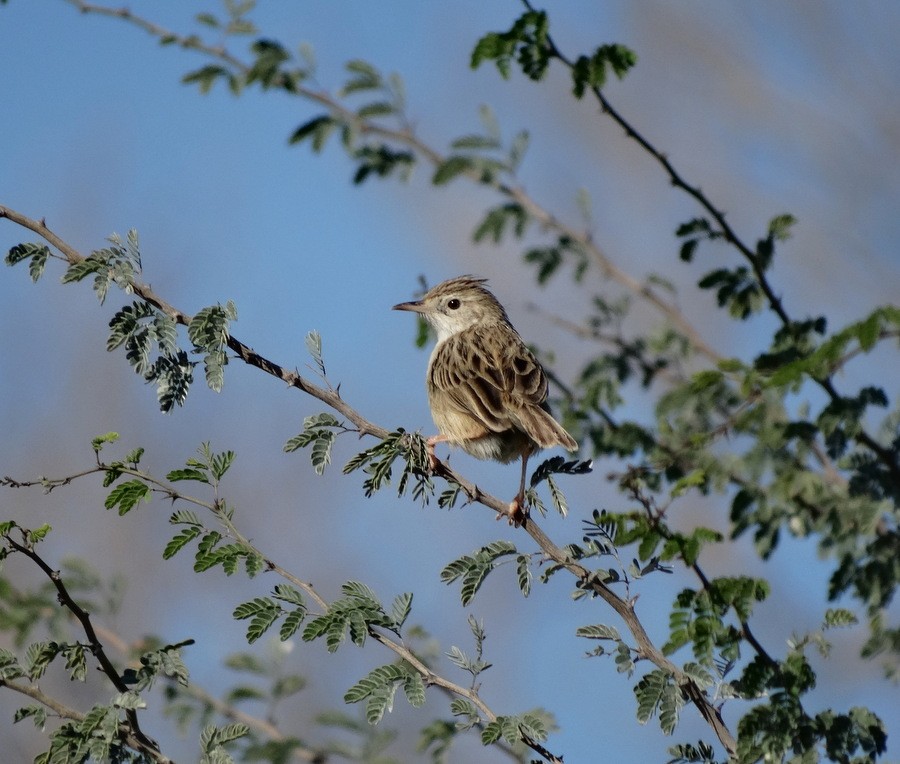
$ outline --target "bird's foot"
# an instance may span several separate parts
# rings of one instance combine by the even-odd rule
[[[506,518],[510,526],[517,527],[522,526],[528,515],[524,502],[524,496],[518,495],[510,502],[506,512],[498,511],[496,519],[498,521],[502,518]]]
[[[429,471],[432,475],[436,472],[440,462],[435,453],[435,445],[446,440],[443,435],[437,435],[429,437],[425,440]]]

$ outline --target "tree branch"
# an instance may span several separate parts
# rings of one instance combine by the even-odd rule
[[[53,570],[33,549],[29,544],[20,544],[7,534],[6,541],[13,549],[29,558],[41,569],[55,587],[60,604],[71,612],[79,622],[88,642],[91,654],[96,658],[106,676],[120,693],[128,692],[129,688],[107,655],[92,625],[89,614],[73,599],[61,578],[59,571]],[[157,760],[168,761],[161,753],[157,743],[142,731],[134,709],[124,709],[129,731],[128,735],[133,741],[137,750],[143,751]]]
[[[691,699],[731,756],[736,750],[736,743],[717,710],[702,689],[654,646],[634,611],[633,604],[621,598],[596,579],[589,570],[569,559],[561,549],[551,541],[533,519],[527,518],[522,527],[538,545],[547,557],[563,567],[579,579],[581,585],[603,599],[624,621],[636,640],[641,655],[671,674]],[[354,409],[335,392],[315,385],[294,372],[288,372],[281,366],[261,356],[235,337],[229,335],[228,344],[242,360],[282,380],[328,405],[345,416],[356,425],[361,434],[368,434],[383,439],[389,434],[388,430],[369,421]],[[31,219],[6,207],[0,206],[0,218],[4,217],[36,233],[57,248],[71,264],[85,259],[78,252],[50,230],[44,222]],[[434,474],[455,481],[472,500],[503,515],[508,511],[508,503],[483,492],[444,462],[438,461]],[[192,317],[167,303],[146,284],[134,282],[131,286],[134,293],[152,305],[163,311],[179,324],[188,325]]]
[[[659,150],[632,125],[612,104],[599,87],[592,85],[589,89],[600,104],[602,111],[621,127],[627,137],[633,140],[662,167],[672,185],[688,194],[711,216],[720,229],[724,240],[735,248],[750,265],[757,282],[765,297],[770,310],[775,313],[782,325],[789,329],[794,323],[783,304],[781,297],[777,295],[767,276],[761,259],[737,233],[726,219],[726,215],[699,187],[688,182],[664,153]],[[861,428],[853,437],[855,441],[875,454],[888,470],[892,478],[900,489],[900,464],[892,451],[880,445],[876,439]],[[547,52],[570,70],[574,70],[574,63],[558,47],[549,33],[546,38]],[[823,377],[809,377],[827,393],[834,403],[843,398],[834,388],[831,375]],[[522,0],[524,6],[530,10],[534,9],[530,0]]]
[[[180,500],[209,510],[237,543],[263,560],[267,568],[301,589],[317,603],[324,614],[329,608],[329,604],[312,586],[276,563],[239,531],[233,521],[221,510],[218,502],[209,502],[181,493],[168,484],[141,470],[118,465],[114,467],[100,463],[97,467],[69,476],[48,481],[55,486],[68,484],[79,477],[116,470],[119,474],[133,476],[153,486],[152,490],[174,501]],[[432,671],[412,650],[369,625],[368,632],[372,639],[393,652],[421,675],[425,684],[438,687],[452,695],[464,698],[476,706],[488,722],[496,721],[498,716],[481,698],[477,690],[464,687]],[[60,603],[72,611],[82,624],[88,636],[94,654],[102,653],[101,665],[119,691],[124,692],[127,688],[100,647],[99,640],[89,620],[85,623],[88,616],[66,593],[66,597],[60,596]],[[7,541],[13,548],[29,557],[44,571],[59,590],[63,585],[58,573],[53,571],[32,549],[18,543],[6,536]],[[562,764],[562,757],[554,755],[536,741],[523,735],[524,743],[555,764]],[[25,482],[5,477],[0,484],[20,488],[48,484],[47,478]],[[262,732],[277,740],[285,738],[273,725],[268,725]],[[204,694],[210,704],[217,710],[231,707]],[[238,720],[242,714],[234,708],[227,716]],[[494,497],[487,497],[501,506],[506,506]],[[256,720],[251,726],[260,729],[261,722]],[[136,728],[135,738],[143,734]],[[124,650],[124,644],[118,641],[119,649]],[[311,754],[310,761],[318,760]]]
[[[85,715],[61,703],[45,693],[37,686],[25,684],[11,680],[0,679],[0,687],[6,687],[13,691],[31,698],[49,709],[61,718],[79,722],[85,720]],[[124,742],[133,749],[142,751],[158,764],[174,764],[174,762],[157,750],[146,748],[128,724],[120,723],[119,732]]]

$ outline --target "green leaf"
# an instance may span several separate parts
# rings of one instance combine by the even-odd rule
[[[547,476],[547,480],[548,488],[550,489],[551,499],[560,516],[565,518],[568,514],[568,505],[563,493],[551,476]]]
[[[257,640],[267,631],[283,612],[281,607],[268,598],[258,598],[252,601],[244,603],[235,608],[233,616],[237,620],[250,619],[247,631],[247,641],[251,644]]]
[[[496,207],[489,210],[482,222],[478,225],[473,234],[473,241],[479,242],[488,237],[495,243],[500,243],[508,225],[517,238],[521,238],[524,234],[531,217],[519,203],[511,202]]]
[[[707,476],[705,470],[701,469],[696,469],[683,476],[673,483],[670,493],[671,497],[675,498],[680,496],[687,492],[690,488],[706,486],[707,480]]]
[[[364,90],[377,89],[382,86],[382,79],[380,74],[374,66],[365,61],[359,59],[355,59],[348,62],[345,66],[346,70],[354,75],[344,86],[341,90],[341,95],[347,95],[351,93]]]
[[[461,589],[461,602],[464,607],[470,604],[488,574],[492,569],[491,565],[481,562],[470,567],[463,578]]]
[[[194,16],[197,22],[215,29],[219,27],[220,25],[216,17],[209,13],[201,13]]]
[[[460,668],[472,674],[473,678],[478,676],[482,672],[491,667],[492,664],[484,661],[479,658],[473,659],[457,646],[452,646],[445,654],[450,661]]]
[[[511,62],[514,55],[524,74],[533,80],[540,80],[544,75],[550,62],[550,50],[547,42],[549,24],[546,13],[542,11],[528,10],[520,16],[508,31],[500,33],[488,33],[479,39],[472,53],[470,64],[474,70],[484,61],[494,61],[501,75],[505,80],[509,75]]]
[[[33,680],[39,679],[44,673],[49,665],[63,649],[65,646],[53,641],[41,641],[33,643],[26,649],[24,669],[26,675]]]
[[[38,259],[40,263],[39,269],[42,271],[50,252],[47,246],[39,243],[22,243],[11,247],[5,258],[5,262],[8,266],[12,266],[27,259],[31,259],[32,261],[29,266],[30,270],[36,268],[33,260]],[[32,276],[33,282],[37,280],[32,272]]]
[[[188,336],[196,349],[210,353],[221,351],[227,344],[229,336],[228,327],[231,311],[226,307],[216,304],[202,309],[193,316],[188,325]]]
[[[116,442],[120,436],[117,432],[110,432],[94,437],[90,442],[95,453],[99,453],[105,444]]]
[[[477,720],[479,716],[477,707],[470,701],[463,698],[455,698],[451,701],[450,708],[451,714],[455,716],[465,716]]]
[[[607,68],[611,69],[618,79],[622,79],[629,69],[637,63],[637,56],[635,52],[625,46],[618,44],[600,46],[591,57],[581,55],[572,66],[573,90],[574,95],[580,99],[587,89],[602,89],[606,83],[607,75]]]
[[[517,580],[520,590],[524,597],[528,597],[531,591],[532,575],[530,568],[530,560],[527,555],[521,554],[517,556]]]
[[[324,115],[312,119],[296,129],[289,139],[289,144],[293,145],[301,142],[305,140],[309,140],[314,152],[320,153],[324,147],[328,138],[334,131],[339,124],[332,116]]]
[[[624,673],[630,676],[634,669],[634,662],[630,650],[626,644],[622,641],[618,642],[615,654],[615,662],[618,673]]]
[[[843,608],[829,608],[825,614],[823,625],[824,629],[854,625],[858,623],[858,619],[853,612]]]
[[[622,641],[618,632],[614,627],[600,624],[586,626],[580,627],[576,630],[576,636],[592,639],[605,640]]]
[[[36,543],[41,541],[48,535],[52,528],[49,524],[44,524],[28,531],[28,540],[33,543]]]
[[[127,691],[118,695],[113,699],[112,704],[117,708],[134,710],[148,707],[147,704],[136,691]]]
[[[655,669],[640,679],[634,689],[638,703],[637,720],[644,725],[655,713],[663,697],[664,690],[669,681],[669,675],[660,669]]]
[[[395,107],[389,103],[381,101],[364,105],[356,110],[356,116],[362,120],[367,120],[372,118],[394,114],[396,111]]]
[[[207,472],[203,470],[194,468],[180,468],[171,471],[166,475],[166,479],[172,482],[187,481],[195,481],[209,484],[210,481]]]
[[[220,453],[214,454],[210,460],[210,468],[214,478],[218,481],[226,474],[233,462],[235,457],[234,451],[229,450]]]
[[[124,515],[138,505],[141,500],[149,502],[152,493],[150,488],[140,480],[134,479],[118,485],[111,491],[104,502],[106,509],[112,509],[118,506],[118,515]]]
[[[336,436],[334,431],[322,429],[315,432],[316,436],[313,441],[310,456],[313,467],[317,475],[323,475],[327,465],[331,462],[331,450]]]
[[[157,387],[157,395],[160,407],[163,412],[168,413],[177,405],[183,405],[188,391],[193,379],[193,366],[184,351],[179,351],[173,356],[160,356],[144,376],[149,381],[156,381]]]
[[[439,164],[432,177],[432,183],[435,185],[445,185],[458,176],[467,173],[475,168],[475,160],[470,157],[459,155],[452,155]]]
[[[366,716],[367,722],[371,725],[377,725],[381,720],[385,712],[391,710],[393,703],[393,699],[396,689],[396,684],[372,694],[369,698],[366,707]]]
[[[375,668],[346,692],[343,699],[345,703],[353,703],[360,702],[397,681],[404,679],[408,676],[407,671],[396,664],[387,664]]]
[[[248,601],[236,606],[232,614],[233,618],[240,620],[250,618],[262,612],[266,612],[279,609],[279,606],[272,599],[266,598],[255,598],[254,600]]]
[[[301,606],[287,613],[280,628],[279,636],[282,641],[286,641],[295,635],[305,618],[306,612],[305,606]]]
[[[569,461],[559,455],[548,459],[541,463],[531,476],[530,485],[533,489],[543,481],[548,479],[554,474],[562,474],[577,475],[590,473],[593,468],[593,460],[573,460]]]
[[[74,644],[66,647],[63,651],[66,660],[65,667],[70,673],[70,680],[84,682],[86,674],[86,663],[84,651],[84,647],[80,644]]]
[[[354,184],[359,185],[371,176],[386,178],[396,171],[404,181],[408,177],[409,172],[415,161],[415,156],[409,151],[395,150],[385,143],[377,146],[365,145],[355,150],[352,157],[358,161],[358,166],[353,178]]]
[[[69,266],[61,279],[62,283],[68,283],[81,281],[87,276],[109,268],[105,261],[89,256],[89,257],[76,262]]]
[[[451,148],[455,149],[472,150],[476,150],[497,149],[501,147],[500,141],[495,137],[476,135],[468,135],[457,139],[451,143]]]
[[[391,619],[395,625],[395,628],[399,630],[404,624],[410,613],[413,595],[410,591],[399,595],[393,600],[391,607]]]
[[[502,735],[501,719],[499,716],[498,719],[485,724],[482,730],[481,737],[482,744],[486,746],[495,743],[500,739]]]
[[[169,541],[164,550],[163,555],[163,559],[170,559],[189,543],[199,536],[202,531],[200,527],[188,527],[181,531]]]
[[[47,717],[47,712],[45,708],[41,706],[28,706],[17,709],[14,715],[14,723],[17,723],[27,718],[32,718],[34,724],[37,729],[44,731]],[[0,672],[0,678],[15,678],[13,677],[4,677]]]
[[[184,75],[181,80],[183,84],[198,84],[201,94],[205,94],[209,92],[217,80],[222,78],[229,79],[231,75],[227,68],[219,65],[209,64]]]
[[[39,280],[43,273],[50,253],[48,248],[45,245],[32,255],[29,265],[29,273],[31,280],[35,283]]]
[[[301,636],[302,640],[306,642],[311,642],[327,633],[332,626],[334,620],[333,616],[326,614],[312,619],[308,621]]]
[[[274,684],[272,690],[272,697],[278,699],[286,698],[296,694],[305,688],[306,684],[305,678],[296,674],[287,674],[278,678]]]
[[[443,568],[440,574],[440,580],[445,583],[451,583],[461,576],[475,564],[475,559],[467,554],[448,564]]]
[[[305,601],[301,592],[292,586],[282,583],[276,585],[273,591],[273,598],[289,603],[301,606],[305,606]]]
[[[797,222],[796,218],[790,214],[783,214],[775,217],[770,221],[768,231],[770,236],[776,240],[788,240],[792,234],[792,228]]]
[[[17,659],[14,653],[4,648],[0,648],[0,680],[4,680],[15,679],[24,676],[24,672]]]
[[[516,172],[521,164],[528,147],[530,139],[529,134],[527,130],[521,130],[514,138],[509,150],[508,157],[508,163],[513,173]]]
[[[317,331],[313,330],[308,332],[305,338],[305,343],[308,351],[316,363],[322,376],[325,376],[325,367],[322,355],[322,342],[320,334]]]
[[[193,526],[200,528],[202,528],[202,523],[196,513],[191,510],[181,509],[182,510],[177,510],[169,517],[169,523],[174,525],[179,524]]]
[[[516,546],[512,542],[504,541],[494,541],[484,546],[479,550],[479,554],[483,554],[488,559],[493,560],[499,557],[514,554],[517,552]]]
[[[425,686],[420,674],[416,673],[408,675],[403,684],[404,692],[410,705],[414,707],[421,707],[425,702]]]

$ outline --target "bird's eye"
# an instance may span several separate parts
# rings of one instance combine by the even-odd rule
[[[461,303],[459,299],[454,298],[448,301],[447,305],[451,310],[455,310],[459,308]]]

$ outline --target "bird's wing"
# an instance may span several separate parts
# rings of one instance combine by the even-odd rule
[[[438,394],[443,394],[464,413],[474,416],[491,431],[499,433],[514,428],[524,431],[537,443],[544,447],[560,444],[570,447],[574,442],[544,409],[548,390],[547,379],[539,363],[512,328],[504,324],[492,324],[487,326],[477,326],[452,336],[439,346],[431,366],[430,381]]]

